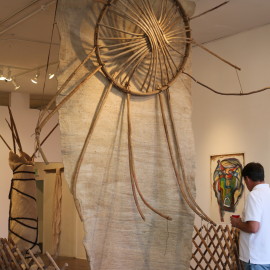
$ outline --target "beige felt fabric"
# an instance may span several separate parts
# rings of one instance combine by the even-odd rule
[[[22,152],[20,156],[10,151],[9,158],[9,165],[13,172],[13,177],[11,186],[10,197],[10,218],[14,218],[17,220],[11,219],[9,222],[9,226],[10,230],[9,237],[17,245],[19,249],[23,251],[27,250],[31,248],[32,252],[35,253],[40,251],[38,246],[34,243],[37,243],[37,238],[38,230],[36,229],[38,224],[37,221],[38,216],[37,214],[36,193],[36,184],[34,170],[34,164],[30,161],[30,157],[26,154]],[[17,236],[17,235],[21,236],[24,240]],[[27,242],[24,239],[28,240]],[[27,194],[28,196],[24,195]],[[21,224],[24,223],[25,225]]]
[[[139,203],[146,217],[145,223],[141,218],[135,206],[131,187],[128,156],[126,95],[113,87],[102,111],[89,144],[78,178],[77,193],[81,208],[85,231],[84,243],[89,259],[90,270],[177,270],[188,269],[191,256],[193,223],[194,215],[181,198],[171,162],[162,121],[159,104],[157,96],[145,97],[131,97],[131,119],[133,132],[132,137],[134,152],[135,166],[139,184],[146,199],[156,208],[172,217],[172,221],[165,220],[145,207],[139,198]],[[104,89],[109,84],[103,74],[99,73],[81,86],[79,91],[62,108],[59,113],[59,117],[61,132],[61,143],[66,179],[71,187],[73,172],[98,103]],[[94,1],[72,0],[59,1],[58,21],[61,37],[59,86],[61,86],[93,46],[93,31],[95,22],[100,10],[101,5]],[[194,181],[194,146],[191,122],[191,111],[190,80],[180,75],[171,88],[171,100],[178,137],[190,186],[195,194]],[[76,84],[93,68],[94,63],[90,62],[79,71],[59,98],[58,102],[73,89]],[[91,59],[95,62],[95,56]]]

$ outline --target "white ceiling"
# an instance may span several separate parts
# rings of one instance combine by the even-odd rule
[[[46,74],[56,72],[57,68],[60,38],[58,33],[57,26],[53,24],[55,14],[56,0],[0,0],[1,5],[0,14],[0,67],[4,67],[4,75],[7,75],[8,67],[11,69],[11,75],[15,77],[15,82],[21,86],[17,91],[26,92],[30,93],[33,99],[39,98],[43,96],[50,96],[56,92],[57,82],[55,78],[51,80],[44,80],[46,72],[46,66],[49,61],[50,64]],[[200,43],[205,43],[270,23],[270,0],[231,0],[226,4],[219,8],[200,17],[191,20],[192,35],[195,40]],[[196,10],[194,16],[212,8],[224,2],[223,0],[196,0]],[[3,93],[14,91],[14,85],[10,82],[0,81],[0,100],[3,96]],[[38,68],[40,68],[39,84],[30,83],[30,79],[34,77]]]

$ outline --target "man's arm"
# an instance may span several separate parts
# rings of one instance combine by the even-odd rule
[[[237,228],[244,232],[249,233],[255,233],[259,230],[260,226],[260,222],[254,221],[248,221],[244,222],[240,219],[242,218],[237,218],[231,217],[231,222],[232,226]]]

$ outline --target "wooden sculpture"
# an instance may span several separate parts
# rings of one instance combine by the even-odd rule
[[[10,201],[9,214],[9,221],[8,225],[9,233],[9,240],[17,246],[23,253],[29,250],[35,254],[40,252],[38,244],[38,215],[36,199],[36,182],[34,168],[34,163],[33,159],[36,152],[31,156],[24,152],[17,128],[10,107],[8,107],[10,116],[10,121],[6,120],[11,131],[13,144],[13,150],[8,144],[6,140],[1,136],[1,138],[10,151],[9,156],[9,166],[13,172],[13,176],[11,180],[11,184],[9,196]],[[55,129],[57,124],[50,133],[46,137],[42,143],[46,141],[49,136]]]
[[[189,52],[191,44],[195,44],[209,53],[235,68],[239,68],[206,49],[192,38],[189,22],[192,18],[187,15],[181,3],[174,0],[132,0],[90,1],[86,3],[71,1],[60,1],[60,34],[63,29],[60,69],[62,73],[59,79],[59,88],[56,95],[41,113],[36,128],[36,141],[43,159],[47,161],[40,142],[40,135],[43,128],[53,115],[58,112],[63,136],[63,156],[66,178],[71,188],[78,211],[84,223],[86,233],[84,242],[92,269],[133,269],[135,264],[139,264],[138,269],[171,269],[180,264],[179,269],[185,269],[185,261],[189,254],[185,253],[185,259],[178,255],[180,242],[183,247],[189,245],[194,213],[208,222],[214,224],[195,201],[194,196],[192,166],[194,160],[189,147],[190,140],[186,139],[191,133],[182,134],[190,127],[181,123],[189,120],[190,70]],[[57,106],[49,112],[51,106],[56,100]],[[92,10],[96,6],[98,11],[93,15]],[[175,238],[170,237],[172,232]]]
[[[89,52],[86,58],[82,61],[61,86],[55,96],[41,113],[36,127],[36,139],[39,150],[45,162],[47,162],[46,156],[43,151],[40,142],[40,134],[42,129],[53,115],[77,92],[84,83],[101,70],[110,83],[104,92],[101,98],[79,158],[76,163],[76,167],[74,171],[72,189],[77,208],[80,214],[80,209],[76,195],[77,178],[84,155],[100,113],[108,95],[113,86],[126,93],[128,125],[128,140],[131,182],[135,202],[142,219],[145,219],[138,202],[136,193],[138,193],[144,204],[159,215],[167,219],[172,219],[167,215],[162,213],[150,205],[144,197],[138,185],[134,164],[132,141],[132,124],[130,118],[131,111],[130,96],[132,95],[144,97],[158,94],[163,123],[167,138],[168,147],[170,152],[175,174],[182,196],[191,209],[203,219],[210,223],[215,224],[202,210],[196,203],[189,189],[183,164],[179,144],[176,137],[176,129],[173,118],[173,111],[171,107],[169,88],[176,78],[183,72],[190,49],[191,43],[197,44],[192,38],[189,23],[190,18],[186,14],[180,2],[173,0],[165,1],[141,0],[137,1],[115,0],[105,1],[97,1],[102,2],[104,6],[97,20],[94,37],[94,49]],[[78,72],[95,53],[98,66],[91,70],[71,92],[62,99],[54,109],[48,113],[49,109],[59,95],[67,88],[69,83]],[[241,69],[208,50],[207,51],[235,68]],[[169,123],[166,119],[165,113],[169,113]],[[175,149],[177,153],[175,158],[173,154]],[[180,161],[180,170],[177,166]],[[199,46],[206,50],[204,46]]]

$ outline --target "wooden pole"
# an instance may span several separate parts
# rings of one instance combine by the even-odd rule
[[[95,127],[99,118],[102,109],[107,99],[109,92],[110,92],[113,85],[111,82],[108,87],[106,87],[101,98],[100,99],[99,104],[98,104],[94,115],[91,124],[86,138],[82,149],[78,159],[76,163],[72,178],[71,188],[77,210],[82,221],[82,217],[81,210],[79,202],[77,198],[77,185],[78,177],[83,159],[89,143]]]
[[[270,90],[270,86],[257,90],[254,91],[237,93],[238,92],[225,93],[218,91],[210,87],[194,78],[194,77],[186,72],[181,72],[191,78],[193,81],[200,85],[216,94],[228,96],[245,96],[255,94],[268,90]]]
[[[160,212],[149,204],[144,197],[139,187],[135,171],[135,167],[133,154],[132,137],[132,128],[131,124],[130,107],[130,94],[127,94],[127,108],[128,128],[128,141],[129,159],[130,173],[132,185],[132,188],[135,201],[137,208],[144,221],[146,219],[145,218],[140,209],[136,195],[135,188],[139,194],[140,197],[145,205],[154,212],[164,218],[169,220],[173,219],[169,216]]]
[[[231,1],[226,1],[224,2],[219,5],[208,10],[204,12],[194,16],[189,19],[191,20],[197,18],[210,12],[217,9],[222,6],[230,2]]]
[[[10,116],[10,120],[14,129],[16,136],[17,141],[19,148],[20,151],[23,151],[21,143],[17,129],[16,124],[14,120],[12,112],[10,107],[8,105],[8,108]]]
[[[57,127],[58,125],[59,127],[59,123],[57,123],[53,128],[42,141],[40,144],[42,146],[53,132]],[[32,155],[31,158],[32,159],[38,150],[38,148],[36,148],[36,149]]]
[[[195,45],[201,48],[206,51],[210,54],[214,56],[222,61],[227,64],[238,70],[241,70],[241,68],[231,63],[215,53],[210,50],[201,44],[197,43],[194,39],[191,39],[191,42]]]

